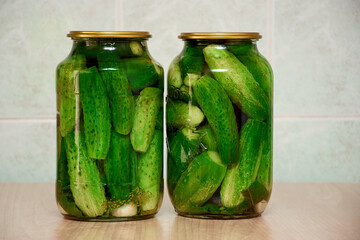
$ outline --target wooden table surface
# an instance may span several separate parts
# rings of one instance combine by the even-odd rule
[[[225,240],[240,239],[338,239],[360,239],[360,184],[344,183],[276,183],[269,205],[261,217],[241,220],[204,220],[185,218],[176,215],[166,193],[162,208],[155,218],[140,221],[100,223],[71,221],[64,219],[57,209],[55,202],[55,192],[53,183],[0,183],[0,239],[88,239],[127,239],[166,240],[170,239],[189,240],[200,240],[221,239]]]

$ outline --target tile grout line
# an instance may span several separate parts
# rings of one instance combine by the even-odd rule
[[[309,119],[324,119],[322,120],[329,119],[345,119],[343,120],[350,119],[360,119],[360,116],[356,115],[350,116],[352,115],[342,116],[326,116],[328,115],[318,116],[307,115],[299,116],[293,116],[277,115],[279,116],[274,116],[274,119]]]
[[[273,64],[273,51],[272,53],[273,47],[273,28],[274,10],[274,0],[270,0],[269,2],[268,0],[268,37],[269,35],[268,42],[268,59],[271,64]]]
[[[294,116],[278,115],[279,116],[274,116],[274,119],[321,119],[356,119],[356,120],[360,119],[360,115],[356,115],[350,116],[352,115],[342,116],[333,116],[325,115],[321,116],[305,115]],[[0,116],[0,121],[55,121],[56,119],[56,117],[46,117],[40,118],[42,117],[38,117],[30,118],[32,117],[24,118],[19,117],[1,118]]]

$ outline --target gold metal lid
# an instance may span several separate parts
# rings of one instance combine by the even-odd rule
[[[189,32],[185,33],[181,33],[178,37],[178,38],[183,39],[260,39],[263,37],[257,32]]]
[[[141,31],[70,31],[67,35],[67,37],[84,38],[151,38],[151,34],[149,32]]]

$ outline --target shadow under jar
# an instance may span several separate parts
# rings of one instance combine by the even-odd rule
[[[152,36],[147,32],[77,32],[67,34],[73,41],[73,47],[68,57],[58,65],[56,73],[57,105],[57,170],[56,197],[59,210],[66,218],[91,221],[117,221],[141,219],[151,217],[158,212],[163,196],[163,132],[163,69],[149,54],[145,41]]]
[[[268,62],[258,51],[256,41],[262,37],[257,33],[183,33],[178,37],[184,40],[184,47],[181,53],[174,59],[169,68],[168,77],[168,94],[166,106],[166,127],[168,152],[167,167],[167,182],[169,194],[173,205],[178,214],[189,217],[204,218],[247,218],[259,216],[264,210],[269,200],[272,188],[272,113],[273,77],[272,70]]]

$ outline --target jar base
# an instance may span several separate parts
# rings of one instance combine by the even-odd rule
[[[202,219],[229,219],[227,220],[236,219],[244,219],[253,218],[261,216],[261,213],[253,213],[241,214],[235,215],[237,214],[231,215],[213,214],[203,214],[199,215],[195,214],[189,214],[177,212],[178,215],[184,217]]]
[[[93,222],[117,222],[132,221],[149,219],[154,217],[156,213],[152,214],[139,216],[127,217],[115,217],[97,218],[82,217],[78,217],[67,215],[63,215],[64,218],[70,220],[80,221]]]

